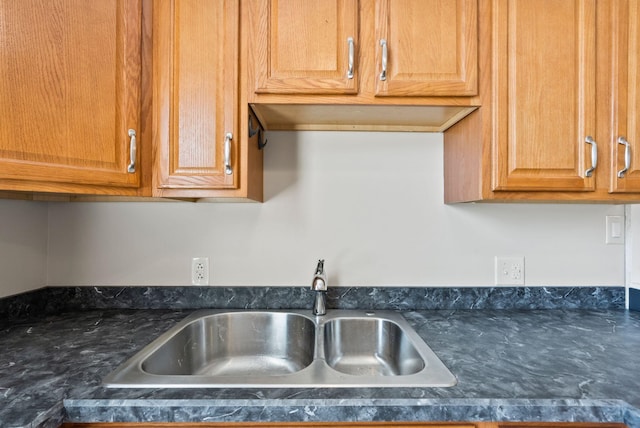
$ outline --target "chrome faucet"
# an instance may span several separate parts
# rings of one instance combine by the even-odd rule
[[[326,315],[326,302],[327,280],[326,274],[324,270],[324,260],[319,260],[316,269],[311,285],[311,289],[316,292],[312,311],[313,315]]]

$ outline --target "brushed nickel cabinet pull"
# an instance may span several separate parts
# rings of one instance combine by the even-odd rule
[[[380,40],[380,45],[382,49],[381,69],[380,78],[381,81],[385,81],[387,77],[387,69],[388,55],[387,42],[384,38]]]
[[[625,154],[624,158],[625,160],[625,164],[624,168],[617,173],[618,178],[624,178],[625,173],[628,171],[631,165],[631,147],[629,143],[626,139],[627,138],[620,136],[617,141],[618,143],[625,146]]]
[[[225,137],[224,146],[224,152],[225,174],[230,176],[233,172],[231,165],[231,141],[233,137],[231,133],[226,133]]]
[[[591,167],[585,171],[585,176],[587,177],[591,177],[593,173],[597,166],[598,159],[597,152],[597,144],[595,140],[590,136],[587,136],[585,140],[586,143],[591,145]]]
[[[126,171],[129,173],[135,173],[136,169],[136,157],[137,151],[136,132],[133,128],[128,130],[128,135],[130,138],[130,151],[129,155],[130,157],[130,161]]]
[[[354,45],[354,39],[350,36],[347,40],[348,44],[348,62],[347,79],[353,79],[354,75],[355,50]]]

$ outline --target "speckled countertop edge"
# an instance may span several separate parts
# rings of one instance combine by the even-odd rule
[[[92,422],[119,421],[125,422],[140,421],[220,422],[255,421],[262,420],[296,422],[323,421],[533,421],[627,422],[630,418],[626,414],[637,410],[621,400],[551,400],[459,399],[387,399],[365,400],[360,399],[242,400],[191,400],[187,399],[167,400],[101,400],[65,399],[64,404],[73,421]]]

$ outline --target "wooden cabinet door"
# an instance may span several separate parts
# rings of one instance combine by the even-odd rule
[[[376,66],[379,73],[376,77],[376,96],[469,96],[477,94],[477,0],[377,0],[376,9]],[[386,63],[386,72],[382,69]]]
[[[256,93],[303,94],[349,94],[356,93],[358,88],[357,56],[358,44],[358,0],[324,0],[320,1],[298,0],[261,0],[257,6],[256,16],[260,19],[255,30],[256,50],[253,54],[256,62]]]
[[[596,137],[596,74],[596,0],[493,0],[494,19],[493,24],[493,50],[497,68],[493,84],[494,132],[492,190],[522,190],[589,191],[595,189],[595,173],[589,177],[587,171],[592,165],[592,145],[585,142],[588,136]]]
[[[155,134],[154,187],[170,189],[213,189],[237,187],[238,147],[237,123],[238,41],[239,13],[237,0],[202,1],[198,0],[154,0],[154,108]]]
[[[46,183],[48,191],[56,191],[56,185],[65,183],[127,187],[137,187],[141,178],[136,164],[128,171],[132,155],[136,158],[136,151],[130,149],[129,129],[139,132],[141,45],[141,0],[103,0],[97,1],[75,0],[0,0],[0,177],[3,188],[11,188],[11,181]]]
[[[613,43],[612,50],[614,57],[611,68],[613,97],[613,134],[610,142],[612,150],[611,181],[610,192],[640,192],[640,61],[639,57],[640,47],[640,0],[617,0],[613,3],[613,25],[610,30],[613,34]]]

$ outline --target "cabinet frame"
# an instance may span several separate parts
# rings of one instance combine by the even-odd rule
[[[287,88],[278,87],[269,93],[258,88],[268,69],[268,56],[269,0],[255,0],[247,4],[247,19],[243,20],[248,27],[248,101],[266,130],[349,130],[442,132],[477,108],[480,102],[475,88],[478,74],[477,34],[467,45],[477,44],[465,53],[466,57],[461,63],[469,63],[464,69],[468,75],[475,95],[464,94],[453,91],[450,83],[436,82],[426,85],[422,82],[408,86],[396,93],[376,94],[377,77],[380,71],[376,59],[379,49],[379,41],[376,29],[376,10],[378,2],[387,0],[343,0],[357,5],[357,34],[354,38],[355,46],[355,59],[354,80],[357,84],[357,91],[348,93],[340,87],[329,90],[323,87],[328,83],[301,79]],[[455,0],[457,9],[462,4],[477,5],[478,0]],[[468,36],[470,25],[458,33]],[[465,15],[471,16],[478,7],[472,7]],[[394,89],[399,83],[406,86],[406,82],[391,82]],[[340,78],[346,74],[346,67],[338,73]],[[346,40],[340,50],[346,55]],[[470,18],[470,23],[477,23],[478,19]],[[307,88],[302,89],[294,86],[298,84]]]
[[[512,180],[505,186],[504,176],[500,179],[500,174],[510,174],[508,129],[501,128],[498,124],[505,123],[505,108],[508,99],[495,101],[496,94],[504,93],[505,88],[499,86],[498,82],[503,83],[496,75],[500,70],[497,57],[507,54],[498,50],[490,19],[484,19],[492,15],[494,21],[500,16],[493,13],[494,2],[500,2],[504,0],[479,0],[480,99],[483,106],[444,132],[444,171],[445,203],[481,201],[519,202],[534,201],[557,202],[596,202],[601,203],[640,202],[640,191],[631,180],[627,181],[625,190],[615,188],[614,176],[623,164],[623,152],[616,142],[617,137],[626,131],[625,127],[629,117],[637,113],[632,113],[637,100],[627,102],[628,91],[637,92],[638,80],[630,90],[625,71],[627,55],[636,55],[628,49],[632,42],[627,43],[628,33],[625,22],[632,15],[629,25],[637,30],[637,17],[631,12],[627,13],[625,8],[629,0],[595,1],[595,18],[594,27],[597,51],[596,56],[595,75],[596,85],[594,98],[595,112],[593,130],[584,131],[598,142],[598,165],[592,176],[593,184],[588,183],[586,188],[578,187],[574,189],[559,180],[559,187],[548,186],[533,176],[531,182],[522,184]],[[583,149],[576,154],[583,157],[585,171],[590,164],[590,147],[584,143]],[[526,173],[519,177],[509,177],[525,180]],[[583,168],[575,169],[579,174]],[[616,25],[622,19],[622,25]]]

